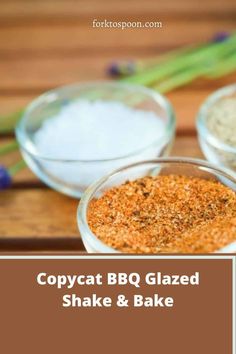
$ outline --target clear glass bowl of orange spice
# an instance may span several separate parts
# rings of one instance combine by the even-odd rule
[[[146,254],[169,253],[208,253],[219,252],[232,253],[236,252],[236,180],[230,173],[202,160],[183,158],[161,158],[154,160],[141,162],[124,167],[104,177],[88,188],[82,197],[79,205],[77,217],[79,230],[86,250],[93,253],[121,253]]]

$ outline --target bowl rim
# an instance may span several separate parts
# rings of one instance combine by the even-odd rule
[[[218,149],[223,150],[223,151],[236,154],[236,147],[227,144],[218,138],[207,128],[206,121],[207,113],[210,107],[211,107],[220,99],[231,95],[236,94],[236,84],[231,84],[218,89],[208,96],[200,107],[200,108],[197,114],[196,125],[197,130],[199,135],[213,146]]]
[[[98,238],[91,230],[88,224],[87,217],[87,211],[89,203],[93,196],[101,186],[111,178],[126,170],[140,165],[147,164],[180,164],[196,166],[200,167],[211,173],[215,171],[217,174],[236,184],[236,178],[232,171],[226,168],[220,168],[216,165],[209,162],[205,160],[195,158],[181,157],[166,157],[142,161],[127,165],[120,168],[110,173],[96,181],[87,188],[83,194],[79,202],[77,210],[77,223],[83,243],[86,244],[87,240],[90,245],[92,244],[93,248],[97,250],[101,250],[101,253],[121,253],[121,252],[107,245],[98,239]]]
[[[118,82],[102,80],[95,81],[75,83],[58,87],[51,90],[47,91],[33,100],[26,108],[21,119],[17,124],[15,130],[16,137],[21,149],[30,155],[41,160],[54,162],[73,163],[79,162],[86,163],[93,163],[114,161],[132,157],[137,155],[147,150],[158,143],[163,146],[166,141],[170,141],[175,132],[176,122],[176,117],[174,109],[172,105],[166,97],[160,93],[144,86],[122,82]],[[158,104],[167,112],[167,121],[164,127],[163,135],[143,148],[138,149],[128,154],[114,157],[115,158],[97,159],[67,159],[53,158],[42,155],[36,151],[33,150],[25,146],[29,141],[24,125],[27,120],[36,107],[48,99],[50,103],[50,96],[60,94],[69,90],[73,91],[91,88],[101,86],[109,88],[115,87],[129,89],[130,91],[135,90],[148,96],[154,100]],[[31,146],[35,147],[35,144],[30,141]]]

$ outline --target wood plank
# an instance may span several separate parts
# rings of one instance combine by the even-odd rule
[[[44,1],[35,1],[31,2],[26,0],[10,0],[6,1],[1,0],[1,8],[0,17],[4,20],[28,19],[47,18],[51,20],[53,18],[66,19],[87,17],[106,16],[123,16],[132,15],[133,19],[137,14],[148,15],[156,13],[160,16],[164,14],[165,15],[184,16],[192,14],[204,16],[229,15],[236,10],[236,5],[234,0],[226,0],[223,7],[220,1],[209,0],[202,2],[179,0],[180,1],[167,0],[158,0],[160,1],[147,0],[143,1],[139,0],[123,0],[117,1],[99,0],[99,7],[97,0],[83,0],[77,1],[73,0],[61,1],[50,0]]]
[[[169,100],[174,108],[176,115],[177,127],[177,134],[191,134],[196,133],[196,118],[200,107],[210,94],[215,90],[225,85],[226,81],[222,80],[221,82],[217,80],[217,81],[212,82],[212,87],[207,88],[203,83],[202,89],[196,90],[193,88],[197,86],[197,83],[191,85],[171,92],[166,95]]]
[[[17,26],[2,27],[0,32],[1,56],[7,51],[14,53],[18,52],[24,54],[25,51],[37,52],[41,50],[41,53],[51,51],[58,55],[59,50],[64,52],[68,50],[87,51],[96,53],[115,50],[117,54],[121,50],[126,49],[128,55],[130,49],[139,48],[164,48],[177,47],[186,44],[191,44],[209,40],[215,32],[224,31],[231,31],[235,30],[235,19],[222,19],[210,21],[200,18],[196,21],[187,18],[183,21],[170,20],[163,23],[163,28],[151,28],[145,29],[141,28],[125,29],[126,30],[111,28],[92,28],[92,18],[87,24],[75,23],[67,25],[41,25],[33,24],[30,26],[25,25]],[[143,54],[140,50],[140,56]]]
[[[23,252],[29,254],[33,254],[33,252],[41,252],[38,254],[46,254],[48,251],[51,254],[58,254],[58,252],[65,254],[69,254],[71,252],[76,252],[76,254],[86,254],[86,252],[83,244],[81,238],[61,238],[49,237],[47,238],[34,238],[30,239],[24,238],[0,238],[0,250],[1,256],[5,252],[17,252],[15,253]]]
[[[13,95],[19,93],[33,95],[53,88],[62,85],[78,82],[93,81],[103,79],[108,79],[106,72],[108,66],[116,59],[124,57],[120,55],[115,56],[111,55],[108,57],[102,56],[95,59],[91,55],[88,57],[80,57],[64,58],[63,60],[54,58],[45,59],[41,58],[32,58],[28,60],[24,58],[12,59],[7,59],[0,61],[0,95]],[[188,85],[188,90],[213,90],[218,87],[233,83],[236,81],[236,73],[234,73],[222,78],[215,80],[200,80],[196,81],[192,84]]]
[[[179,156],[186,157],[199,158],[204,159],[204,157],[202,153],[196,136],[177,136],[176,140],[175,140],[173,148],[171,152],[172,157],[173,156]]]
[[[0,62],[0,75],[1,79],[0,84],[0,92],[5,95],[7,94],[11,94],[19,90],[29,93],[43,91],[62,85],[72,83],[78,81],[98,80],[104,77],[106,58],[101,58],[95,61],[90,55],[90,58],[66,58],[62,60],[53,58],[45,60],[41,58],[32,60],[27,60],[24,58],[19,58],[16,60],[5,60]],[[108,62],[111,63],[112,57],[111,56]]]
[[[78,204],[78,201],[70,198],[48,189],[40,190],[36,189],[22,190],[18,190],[10,189],[1,193],[0,206],[0,234],[2,238],[48,238],[55,237],[59,239],[62,238],[78,238],[79,234],[77,229],[76,218],[76,212]]]

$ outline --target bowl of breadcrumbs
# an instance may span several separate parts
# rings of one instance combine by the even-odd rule
[[[139,254],[176,253],[188,253],[186,254],[220,252],[226,249],[230,252],[236,252],[236,180],[231,174],[201,160],[180,158],[161,158],[156,160],[140,162],[120,169],[100,180],[87,189],[80,202],[78,210],[78,225],[83,242],[88,252],[105,253],[117,252]]]

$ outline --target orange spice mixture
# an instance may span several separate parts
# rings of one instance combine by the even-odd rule
[[[165,252],[186,253],[213,252],[236,240],[236,193],[222,184],[216,181],[192,177],[173,175],[168,176],[146,177],[132,181],[106,191],[102,197],[91,202],[88,212],[88,219],[89,227],[98,238],[109,246],[126,253],[154,253]]]

